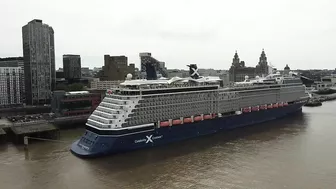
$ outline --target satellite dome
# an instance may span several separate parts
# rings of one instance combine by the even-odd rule
[[[259,79],[259,76],[258,75],[254,78]]]
[[[246,74],[245,79],[246,80],[250,79],[249,78]]]
[[[276,74],[280,75],[280,72],[278,71],[277,70]]]
[[[128,73],[126,77],[126,80],[131,80],[133,76],[132,75],[131,73]]]

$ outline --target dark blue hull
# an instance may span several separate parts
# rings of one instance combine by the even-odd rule
[[[72,144],[71,148],[71,152],[78,156],[85,157],[101,156],[104,155],[122,152],[143,148],[156,146],[187,139],[199,136],[212,134],[217,132],[255,124],[264,122],[284,117],[291,114],[302,111],[302,107],[305,102],[301,102],[297,103],[291,104],[289,106],[241,114],[239,115],[234,115],[196,122],[192,123],[159,128],[149,127],[145,130],[129,131],[126,133],[113,134],[101,133],[97,134],[97,132],[88,129],[81,138]]]

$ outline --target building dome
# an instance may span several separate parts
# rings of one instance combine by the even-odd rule
[[[287,63],[286,66],[284,69],[285,70],[290,70],[290,69]]]

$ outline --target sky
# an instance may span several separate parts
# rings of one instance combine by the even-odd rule
[[[255,66],[258,62],[263,47],[269,62],[280,70],[287,64],[293,69],[308,69],[319,68],[336,69],[336,10],[336,1],[329,0],[206,0],[83,0],[0,0],[0,57],[22,56],[22,26],[26,24],[33,19],[40,19],[55,30],[55,39],[56,69],[62,66],[62,54],[81,54],[82,67],[102,67],[104,54],[115,55],[124,55],[128,57],[129,63],[135,63],[138,68],[140,65],[139,52],[151,52],[153,57],[166,63],[167,68],[187,69],[186,64],[195,63],[201,68],[229,69],[236,49],[241,60],[244,60],[247,66]]]

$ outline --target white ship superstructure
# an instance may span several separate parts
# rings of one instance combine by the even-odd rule
[[[204,77],[199,79],[175,77],[169,80],[128,80],[123,83],[117,88],[108,90],[104,99],[93,113],[88,120],[87,125],[99,129],[120,129],[130,127],[151,125],[163,122],[168,122],[171,126],[174,120],[180,124],[191,121],[193,123],[195,117],[200,117],[204,121],[204,115],[222,115],[231,114],[246,108],[274,105],[281,106],[298,101],[305,96],[305,88],[300,79],[293,76],[284,77],[278,73],[276,74],[271,74],[264,78],[258,78],[251,80],[247,78],[244,82],[235,83],[231,86],[220,86],[220,79],[216,77]]]
[[[132,75],[128,75],[128,79],[118,87],[107,90],[106,96],[100,104],[88,119],[86,131],[82,137],[72,145],[71,150],[77,155],[86,157],[132,150],[146,147],[155,146],[217,132],[272,120],[301,111],[303,105],[308,101],[309,97],[300,79],[293,73],[285,76],[278,73],[271,74],[265,77],[257,77],[253,79],[246,77],[244,81],[226,85],[217,77],[199,77],[196,67],[190,67],[192,74],[187,78],[176,77],[169,79],[145,80],[131,80]]]

